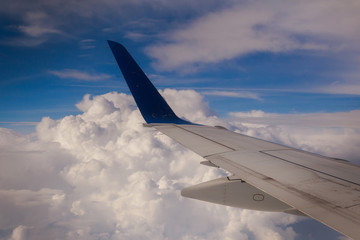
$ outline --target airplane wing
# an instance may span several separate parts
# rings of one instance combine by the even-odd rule
[[[124,47],[120,44],[112,41],[108,41],[110,47],[134,98],[146,122],[145,126],[153,127],[206,159],[202,164],[215,167],[219,167],[233,174],[229,177],[217,179],[186,188],[181,191],[183,196],[235,207],[267,211],[279,211],[293,214],[306,215],[319,221],[353,239],[360,239],[360,166],[341,160],[326,157],[277,144],[233,132],[221,127],[213,127],[196,124],[180,119],[172,110]]]

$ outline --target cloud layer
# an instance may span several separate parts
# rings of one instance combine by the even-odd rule
[[[0,219],[0,239],[184,239],[295,239],[297,234],[291,224],[301,220],[294,216],[278,213],[267,213],[229,208],[182,198],[179,191],[184,187],[219,177],[225,173],[215,169],[200,165],[201,158],[180,146],[165,136],[142,126],[143,120],[131,96],[113,92],[107,94],[91,97],[87,94],[77,106],[83,113],[75,116],[68,116],[56,121],[45,116],[37,127],[37,132],[31,135],[22,135],[4,128],[0,128],[0,208],[2,212]],[[359,143],[358,133],[349,131],[342,127],[335,131],[325,128],[302,140],[305,134],[292,128],[271,125],[255,126],[245,125],[240,122],[241,114],[234,114],[232,121],[218,119],[197,92],[166,89],[162,93],[169,103],[180,116],[196,122],[224,126],[240,132],[306,149],[311,146],[314,151],[325,152],[336,143],[349,139],[356,140],[346,142],[352,146],[342,150],[341,154],[351,154],[343,151],[357,151]]]
[[[312,81],[312,91],[330,94],[346,94],[359,95],[360,91],[358,72],[360,31],[356,26],[360,24],[360,3],[356,0],[349,0],[344,4],[338,0],[298,1],[292,0],[284,2],[278,0],[270,2],[261,0],[253,1],[198,1],[194,2],[189,0],[178,2],[163,0],[150,2],[141,0],[133,1],[97,0],[83,1],[37,0],[31,3],[24,0],[5,0],[0,3],[0,10],[5,20],[2,27],[5,34],[0,44],[33,47],[50,42],[57,44],[67,42],[80,41],[79,46],[83,51],[95,48],[94,33],[99,37],[98,44],[107,38],[122,39],[125,43],[129,38],[134,42],[142,42],[142,49],[146,44],[146,52],[154,61],[154,66],[159,70],[193,73],[200,69],[210,69],[203,66],[212,68],[217,64],[231,60],[235,62],[245,56],[262,53],[287,54],[297,57],[309,54],[308,59],[316,61],[316,57],[325,56],[321,60],[334,63],[330,69],[317,69],[317,73],[328,76],[313,76],[305,81]],[[88,80],[99,76],[79,76],[87,73],[77,72],[77,77]],[[302,63],[298,68],[310,68]],[[246,97],[257,98],[253,94]]]
[[[230,124],[238,127],[242,129],[242,133],[280,143],[300,149],[321,154],[326,156],[340,158],[360,163],[360,159],[356,149],[360,148],[360,111],[356,110],[348,112],[326,113],[296,114],[284,114],[266,113],[260,110],[254,110],[249,112],[234,112],[229,114],[231,117]]]
[[[289,1],[279,4],[257,1],[235,5],[220,11],[210,13],[195,20],[190,24],[170,32],[165,42],[148,48],[149,54],[157,59],[159,68],[166,70],[171,70],[186,66],[202,63],[213,63],[231,59],[251,53],[262,52],[271,52],[278,53],[299,50],[325,50],[329,51],[350,50],[359,50],[357,43],[360,39],[360,31],[354,28],[354,24],[360,23],[360,18],[357,13],[360,8],[359,2],[355,0],[344,4],[335,1]]]

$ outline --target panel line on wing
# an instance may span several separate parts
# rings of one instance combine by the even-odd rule
[[[205,156],[215,154],[230,152],[235,151],[223,144],[219,144],[211,139],[208,139],[200,135],[195,134],[190,131],[187,131],[175,125],[169,124],[160,124],[158,125],[153,125],[154,128],[168,136],[172,138],[182,145],[193,150],[195,152],[204,157]]]
[[[274,154],[271,154],[265,151],[259,151],[262,153],[269,156],[274,157],[280,160],[296,165],[313,171],[316,172],[320,173],[324,175],[344,181],[355,185],[360,186],[360,184],[356,182],[343,178],[339,177],[334,175],[317,169],[312,167],[306,166],[302,164],[297,163],[290,160],[288,160]],[[295,150],[289,150],[292,151],[297,151]]]
[[[225,147],[233,151],[235,151],[238,149],[235,149],[231,147],[230,147],[227,145],[223,144],[211,139],[204,136],[195,132],[189,130],[178,125],[173,125],[176,127],[188,132],[201,137],[209,141],[213,142],[217,144]],[[209,154],[208,156],[210,156]]]

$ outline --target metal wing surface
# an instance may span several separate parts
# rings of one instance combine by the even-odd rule
[[[143,116],[149,126],[154,128],[178,142],[206,159],[209,165],[215,165],[233,174],[230,179],[241,179],[241,183],[245,182],[252,188],[258,191],[262,194],[254,194],[252,189],[245,191],[252,196],[253,200],[257,201],[258,196],[267,197],[266,194],[288,207],[284,212],[299,211],[354,239],[360,239],[360,167],[345,161],[330,158],[280,145],[229,131],[221,127],[212,127],[194,124],[178,118],[138,66],[123,46],[109,40],[109,44]],[[205,192],[205,197],[216,194],[213,185],[223,184],[223,180],[209,183],[211,186],[210,191]],[[233,202],[241,198],[237,194],[235,200],[232,194],[232,203],[221,202],[222,205],[237,206]],[[215,200],[211,202],[219,202]]]
[[[346,235],[355,239],[360,238],[360,167],[341,160],[337,160],[298,150],[236,133],[221,128],[191,125],[161,125],[152,124],[153,127],[200,155],[215,165],[232,173],[237,177],[313,218]]]

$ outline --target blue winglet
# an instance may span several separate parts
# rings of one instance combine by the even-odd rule
[[[138,107],[143,117],[147,123],[161,123],[184,124],[193,124],[180,118],[176,116],[176,115],[167,103],[147,77],[135,61],[131,56],[124,46],[116,42],[108,40],[108,43],[111,49],[121,71],[133,96]]]

